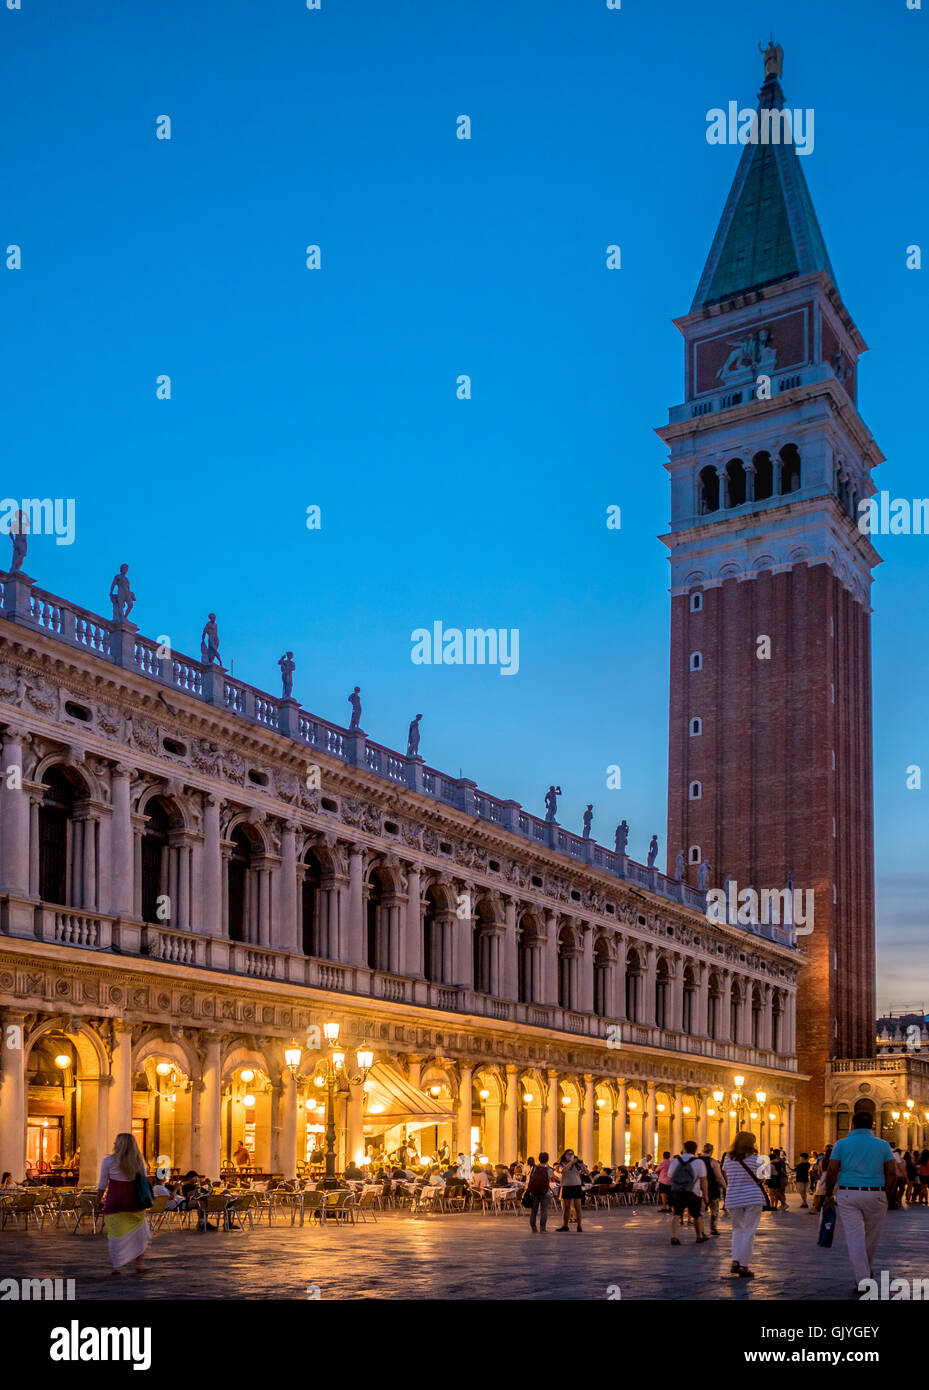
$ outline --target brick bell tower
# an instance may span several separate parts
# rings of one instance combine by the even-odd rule
[[[867,348],[842,301],[794,143],[768,141],[786,108],[780,82],[781,52],[770,48],[759,98],[757,143],[746,143],[690,312],[675,322],[685,340],[685,399],[658,433],[669,447],[670,522],[671,622],[668,871],[682,850],[689,882],[696,887],[699,864],[709,860],[709,886],[721,887],[729,876],[740,888],[814,890],[813,933],[798,938],[805,955],[797,1017],[798,1068],[812,1077],[797,1105],[797,1150],[823,1143],[827,1059],[872,1054],[875,1000],[870,642],[870,572],[881,560],[857,525],[857,502],[875,492],[869,471],[883,459],[857,409],[858,357]]]

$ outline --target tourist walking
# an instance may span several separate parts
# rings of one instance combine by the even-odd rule
[[[696,1236],[696,1243],[704,1243],[709,1239],[703,1232],[702,1212],[704,1205],[708,1200],[707,1166],[696,1154],[696,1141],[685,1142],[682,1154],[672,1159],[668,1171],[671,1208],[674,1215],[671,1239],[671,1245],[680,1245],[679,1233],[683,1230],[683,1218],[686,1211],[693,1220]]]
[[[560,1193],[563,1209],[563,1224],[555,1230],[568,1231],[572,1212],[576,1218],[578,1233],[583,1230],[581,1213],[583,1193],[581,1177],[581,1164],[573,1150],[567,1149],[559,1159]]]
[[[721,1234],[718,1228],[718,1217],[720,1200],[725,1194],[726,1184],[719,1162],[714,1156],[714,1147],[711,1143],[707,1143],[701,1156],[707,1171],[707,1204],[710,1215],[710,1234],[717,1237]]]
[[[853,1114],[851,1132],[834,1145],[825,1178],[824,1205],[836,1205],[842,1224],[858,1293],[860,1283],[873,1277],[874,1256],[888,1208],[892,1202],[898,1178],[894,1152],[888,1143],[873,1133],[873,1116],[865,1110]]]
[[[807,1198],[810,1177],[811,1165],[808,1152],[801,1152],[800,1159],[795,1168],[795,1177],[797,1188],[801,1198],[801,1209],[809,1209]]]
[[[150,1239],[147,1210],[152,1204],[152,1195],[143,1156],[132,1134],[124,1132],[116,1136],[112,1153],[103,1159],[98,1185],[98,1197],[103,1200],[104,1221],[114,1276],[118,1275],[127,1265],[132,1265],[135,1273],[144,1273],[143,1257]]]
[[[762,1212],[768,1203],[759,1173],[766,1161],[756,1150],[756,1135],[743,1131],[738,1133],[723,1163],[723,1173],[726,1184],[725,1207],[732,1222],[732,1257],[730,1273],[743,1278],[756,1277],[750,1266],[754,1240]]]
[[[534,1234],[537,1230],[545,1234],[551,1193],[551,1184],[554,1174],[549,1164],[549,1154],[544,1151],[539,1154],[539,1161],[533,1165],[527,1181],[526,1191],[530,1198],[530,1229]]]

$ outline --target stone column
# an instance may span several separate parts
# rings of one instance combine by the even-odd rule
[[[364,1160],[363,1110],[364,1104],[364,1093],[362,1085],[351,1085],[348,1103],[347,1124],[347,1157],[351,1162],[360,1163]]]
[[[24,1013],[5,1009],[0,1017],[0,1114],[0,1171],[10,1171],[16,1182],[20,1182],[25,1175],[27,1124],[27,1096],[25,1062]]]
[[[794,1151],[795,1141],[795,1112],[796,1102],[792,1099],[786,1100],[787,1120],[787,1131],[786,1146],[788,1161],[794,1165],[797,1156]]]
[[[695,1136],[698,1146],[698,1151],[702,1152],[707,1142],[711,1142],[708,1133],[708,1120],[707,1111],[708,1105],[706,1093],[701,1091],[697,1093],[697,1111],[695,1119]]]
[[[30,810],[29,795],[23,786],[23,743],[26,737],[24,731],[9,724],[4,730],[0,771],[0,815],[3,827],[0,866],[0,880],[2,891],[13,896],[27,897],[29,893],[29,842]]]
[[[80,1148],[79,1183],[83,1186],[94,1184],[98,1181],[102,1158],[109,1150],[115,1135],[102,1137],[101,1132],[105,1124],[105,1114],[101,1106],[101,1086],[105,1086],[105,1081],[98,1075],[78,1074],[78,1141]]]
[[[683,1148],[683,1094],[678,1087],[666,1087],[670,1094],[673,1106],[671,1130],[671,1147],[673,1155],[679,1155]]]
[[[642,1126],[643,1157],[648,1153],[652,1153],[654,1158],[655,1144],[654,1133],[655,1129],[656,1105],[656,1083],[649,1081],[646,1087],[646,1094],[643,1107]]]
[[[409,867],[407,875],[407,901],[405,909],[404,948],[404,973],[408,976],[419,979],[423,978],[423,955],[421,889],[421,870],[419,864],[414,864]]]
[[[296,1080],[288,1068],[281,1073],[282,1094],[281,1100],[280,1149],[279,1157],[281,1170],[285,1180],[296,1178],[297,1108],[297,1093]]]
[[[558,1116],[560,1103],[559,1096],[558,1071],[553,1069],[547,1069],[548,1087],[548,1101],[544,1112],[543,1123],[543,1147],[549,1154],[551,1163],[555,1163],[559,1157],[558,1148]]]
[[[503,968],[502,991],[503,997],[509,1000],[517,1000],[518,994],[516,919],[516,905],[514,899],[506,899],[505,904],[505,932],[503,946]]]
[[[228,922],[224,911],[225,879],[221,842],[220,811],[223,803],[220,797],[209,793],[204,796],[204,840],[202,854],[203,875],[202,880],[202,905],[200,921],[193,924],[197,930],[214,937],[228,934]]]
[[[363,889],[364,850],[359,846],[352,844],[349,848],[349,871],[348,916],[346,938],[348,963],[358,966],[365,965],[365,933]]]
[[[683,1028],[684,959],[679,956],[675,962],[675,973],[670,982],[670,1006],[668,1023],[671,1031],[681,1032]]]
[[[131,1132],[132,1108],[132,1030],[130,1025],[121,1020],[115,1020],[113,1027],[113,1046],[111,1064],[112,1085],[109,1092],[109,1130],[114,1137],[117,1133]]]
[[[197,1161],[199,1171],[212,1178],[218,1177],[221,1160],[221,1114],[222,1096],[221,1073],[221,1046],[219,1037],[208,1033],[203,1045],[204,1059],[202,1074],[203,1089],[200,1094],[199,1121],[199,1155]]]
[[[272,944],[278,949],[296,953],[300,947],[298,939],[297,890],[296,824],[288,821],[283,824],[281,835],[281,859],[279,873],[279,917],[273,922],[274,936]]]
[[[720,992],[718,1006],[718,1015],[717,1042],[736,1041],[731,1036],[730,1018],[731,1008],[731,994],[732,980],[730,972],[724,972],[720,978]]]
[[[596,1160],[598,1156],[594,1154],[594,1124],[595,1092],[593,1075],[584,1074],[584,1107],[580,1131],[580,1144],[583,1159],[588,1165],[592,1165]]]
[[[578,982],[576,1007],[582,1012],[592,1013],[594,1004],[594,995],[593,930],[589,924],[585,924],[583,930],[581,955],[578,962],[580,977]]]
[[[616,957],[612,973],[612,1011],[609,1015],[609,1019],[617,1021],[624,1021],[626,1017],[625,1005],[626,1001],[625,994],[626,968],[627,945],[624,937],[620,933],[616,933],[615,940],[615,953]]]
[[[655,947],[648,943],[644,946],[645,962],[645,969],[641,981],[643,992],[643,997],[640,1017],[638,1021],[650,1027],[654,1027],[656,1023],[656,981],[657,965]]]
[[[709,971],[705,962],[696,962],[695,970],[696,996],[694,1006],[694,1036],[702,1038],[707,1036],[708,1026]]]
[[[469,1061],[461,1061],[458,1066],[459,1080],[459,1092],[456,1119],[455,1144],[455,1153],[462,1152],[470,1159],[471,1153],[470,1132],[471,1128],[473,1064]]]

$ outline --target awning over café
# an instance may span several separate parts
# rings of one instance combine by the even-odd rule
[[[375,1062],[367,1076],[364,1120],[368,1126],[387,1127],[415,1120],[436,1123],[450,1119],[453,1114],[452,1101],[435,1098],[418,1090],[403,1077],[383,1062]]]

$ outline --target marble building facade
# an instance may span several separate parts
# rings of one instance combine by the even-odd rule
[[[365,1041],[376,1055],[368,1082],[348,1081],[337,1098],[340,1159],[413,1130],[426,1151],[439,1144],[501,1160],[571,1144],[589,1161],[623,1162],[694,1139],[722,1144],[749,1110],[764,1142],[793,1146],[794,1106],[803,1081],[796,1064],[795,1002],[802,955],[789,929],[708,922],[701,892],[435,769],[231,677],[217,662],[166,653],[127,620],[104,618],[39,589],[26,574],[0,572],[0,1005],[3,1033],[0,1085],[0,1164],[19,1178],[27,1164],[78,1150],[82,1181],[92,1181],[115,1133],[133,1126],[149,1156],[214,1174],[244,1137],[260,1168],[291,1176],[313,1146],[320,1113],[321,1023],[335,1017],[348,1052]],[[297,1042],[300,1066],[287,1067],[283,1051]]]

